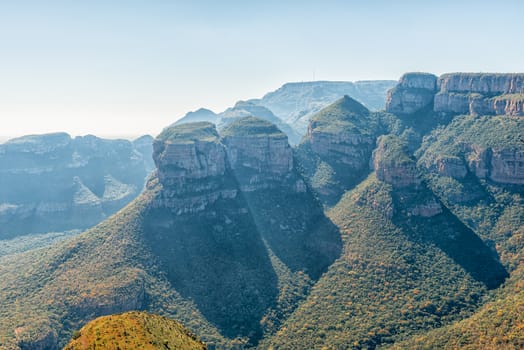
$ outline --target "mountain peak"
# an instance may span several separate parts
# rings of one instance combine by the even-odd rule
[[[247,135],[251,136],[262,135],[277,135],[282,136],[287,138],[283,132],[274,124],[266,120],[251,116],[247,116],[236,120],[228,126],[221,132],[222,136],[243,136]]]

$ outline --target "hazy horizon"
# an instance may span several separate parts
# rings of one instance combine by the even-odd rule
[[[424,71],[439,74],[458,71],[479,72],[523,72],[521,60],[524,49],[517,39],[523,25],[520,17],[524,4],[515,0],[500,1],[493,4],[489,1],[433,2],[407,1],[396,3],[380,0],[363,2],[331,0],[320,3],[311,1],[265,2],[155,1],[146,4],[136,1],[92,1],[88,3],[22,1],[3,4],[0,16],[0,37],[4,47],[0,67],[0,115],[2,119],[0,140],[30,134],[64,131],[74,136],[92,134],[99,136],[156,134],[189,111],[205,107],[219,113],[239,100],[258,98],[288,82],[319,80],[355,81],[362,80],[396,80],[407,71]],[[512,55],[500,55],[500,50],[508,50]]]

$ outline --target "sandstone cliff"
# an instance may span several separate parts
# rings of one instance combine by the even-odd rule
[[[396,136],[392,135],[386,135],[379,138],[377,147],[373,153],[373,165],[377,178],[382,181],[389,183],[395,188],[412,187],[416,187],[421,184],[417,172],[415,160],[409,157],[407,150],[407,144],[402,140]]]
[[[437,85],[437,77],[434,75],[426,73],[406,73],[401,78],[397,86],[388,91],[386,99],[386,111],[391,113],[400,114],[411,114],[424,109],[428,109],[432,108]]]
[[[519,117],[497,116],[480,116],[469,115],[457,117],[445,128],[426,139],[422,147],[422,152],[419,163],[433,173],[458,180],[464,179],[470,174],[479,179],[486,179],[504,184],[524,185],[524,148],[521,137],[521,131],[524,127],[524,119]]]
[[[258,189],[271,187],[273,183],[281,183],[287,180],[292,176],[293,165],[293,154],[286,135],[274,125],[266,121],[251,117],[240,119],[222,131],[224,145],[226,146],[229,166],[239,182],[243,191],[250,191]]]
[[[499,115],[524,116],[524,74],[465,73],[455,73],[445,74],[437,78],[431,74],[423,73],[407,73],[400,80],[397,86],[388,92],[386,107],[387,112],[399,114],[411,114],[426,109],[432,109],[436,112],[448,114]]]

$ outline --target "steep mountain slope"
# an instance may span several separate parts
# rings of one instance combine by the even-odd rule
[[[404,339],[411,334],[423,332],[461,318],[473,312],[488,289],[497,288],[508,275],[487,245],[439,202],[416,175],[415,160],[409,156],[406,143],[395,136],[390,135],[380,138],[374,157],[375,174],[371,175],[354,190],[346,193],[340,201],[328,214],[341,231],[345,243],[342,255],[319,280],[308,297],[283,325],[277,334],[262,344],[270,348],[281,349],[313,347],[318,348],[372,348]]]
[[[0,237],[5,238],[20,234],[83,229],[96,224],[128,203],[140,193],[144,185],[146,177],[153,167],[150,157],[152,150],[151,137],[144,136],[133,143],[126,140],[106,140],[91,136],[71,138],[67,133],[43,135],[32,135],[10,140],[0,146]]]
[[[320,81],[295,83],[287,83],[275,91],[269,93],[259,100],[252,100],[256,103],[268,108],[280,118],[292,126],[300,135],[305,135],[310,117],[325,107],[339,99],[343,96],[347,95],[357,100],[368,108],[374,110],[379,110],[384,108],[384,103],[387,91],[395,85],[396,81],[380,80],[375,81],[339,82]]]
[[[376,137],[382,133],[384,128],[382,124],[383,114],[370,112],[367,108],[348,96],[344,96],[333,104],[325,108],[311,118],[306,137],[297,150],[297,157],[312,187],[320,197],[323,202],[329,205],[334,205],[346,190],[353,187],[369,173],[369,164]]]
[[[146,310],[171,316],[180,320],[207,342],[220,348],[230,348],[237,344],[256,344],[264,334],[271,334],[304,297],[312,284],[340,253],[340,239],[337,228],[326,217],[294,165],[291,149],[284,134],[271,124],[255,118],[245,118],[231,124],[221,137],[211,123],[184,124],[166,129],[154,142],[154,155],[158,173],[149,181],[146,191],[130,205],[106,221],[76,238],[53,247],[3,259],[0,271],[0,346],[10,349],[43,347],[54,349],[69,339],[72,331],[96,316],[130,310]]]
[[[507,115],[461,115],[459,109],[437,110],[439,92],[480,94],[491,102],[520,85],[520,75],[453,74],[440,77],[424,73],[408,73],[388,95],[388,112],[373,112],[347,95],[311,117],[307,136],[295,151],[289,146],[286,135],[275,125],[263,119],[236,116],[219,130],[207,122],[176,125],[166,129],[155,139],[153,156],[158,169],[141,196],[116,215],[82,235],[48,249],[0,258],[0,346],[9,349],[57,348],[70,338],[72,331],[99,315],[138,309],[163,314],[178,319],[213,348],[256,348],[265,349],[321,348],[332,349],[498,347],[519,348],[522,344],[522,265],[524,214],[522,116],[504,111]],[[254,100],[241,106],[266,113]]]
[[[72,340],[64,348],[64,350],[80,350],[93,349],[97,348],[110,350],[123,349],[170,349],[191,350],[206,349],[207,347],[179,323],[167,318],[143,312],[129,312],[123,314],[100,317],[90,322],[74,335]]]

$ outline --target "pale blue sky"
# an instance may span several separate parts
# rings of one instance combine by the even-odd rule
[[[514,0],[486,1],[392,1],[379,0],[357,1],[178,1],[90,0],[50,1],[0,0],[0,135],[16,135],[64,130],[74,135],[92,133],[100,135],[155,134],[188,111],[204,106],[219,112],[241,99],[259,97],[288,81],[331,80],[396,79],[405,71],[427,71],[439,74],[451,71],[482,71],[513,72],[524,71],[523,19],[524,1]]]

